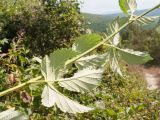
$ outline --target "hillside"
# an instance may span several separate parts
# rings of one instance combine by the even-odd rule
[[[126,19],[123,13],[107,14],[99,15],[95,14],[83,13],[86,23],[86,26],[85,27],[89,28],[97,32],[105,32],[107,24],[118,16],[121,17],[121,21],[124,21]],[[147,15],[149,16],[160,16],[160,10],[158,9],[154,11],[151,13]],[[158,21],[155,21],[155,22],[151,24],[144,27],[145,28],[151,28],[157,25]],[[138,15],[144,12],[145,11],[147,10],[140,10],[135,13]]]
[[[83,13],[85,19],[86,25],[85,27],[89,28],[98,32],[104,32],[105,30],[105,25],[106,27],[108,23],[113,20],[114,16],[110,15],[100,15],[85,13]]]
[[[156,9],[158,10],[154,10],[152,13],[146,14],[149,16],[159,16],[160,14],[160,9]],[[123,13],[119,13],[109,14],[105,13],[107,14],[101,14],[107,16],[107,15],[116,16],[120,16],[124,17],[124,14]],[[138,15],[145,12],[146,11],[148,10],[146,9],[142,10],[139,10],[134,13]]]

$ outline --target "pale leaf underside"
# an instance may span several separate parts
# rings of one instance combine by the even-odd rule
[[[55,78],[55,74],[53,69],[52,68],[51,63],[50,65],[50,60],[48,56],[45,56],[43,60],[42,59],[41,68],[41,72],[44,77],[46,81],[53,81]]]
[[[23,113],[20,112],[15,110],[15,108],[11,108],[7,110],[0,113],[0,120],[27,120],[30,118],[28,116],[23,114]]]
[[[114,33],[115,32],[119,29],[119,25],[117,21],[112,22],[114,23],[109,24],[107,31],[107,35],[109,36],[109,35]],[[117,46],[119,44],[120,40],[120,34],[118,33],[112,38],[114,39],[110,40],[110,43],[113,45]]]
[[[110,66],[113,72],[120,75],[121,76],[123,76],[120,68],[118,63],[117,59],[113,57],[112,59],[111,57],[111,61],[110,59],[111,63]]]
[[[155,16],[156,17],[143,16],[145,17],[140,17],[142,18],[138,19],[136,23],[139,23],[141,25],[142,24],[146,25],[152,23],[153,22],[158,18],[160,18]],[[134,17],[136,17],[135,15]]]
[[[59,107],[61,111],[71,113],[80,113],[87,112],[93,110],[93,108],[87,107],[80,104],[79,103],[72,100],[62,94],[58,91],[51,85],[49,86],[45,86],[45,87],[42,94],[42,105],[43,105],[47,107],[51,107],[55,105],[57,105],[58,109]]]
[[[88,112],[92,110],[93,110],[95,109],[90,107],[84,106],[82,105],[77,102],[76,102],[61,94],[57,93],[57,97],[58,101],[57,99],[56,104],[63,112],[74,113],[74,114],[77,113],[81,113]]]
[[[57,107],[60,108],[63,112],[74,113],[80,113],[87,112],[91,110],[93,110],[93,108],[87,107],[80,104],[68,98],[55,89],[52,85],[48,83],[49,84],[44,87],[41,97],[43,99],[41,100],[42,104],[43,105],[47,107],[51,107],[55,105],[59,106]],[[42,61],[41,66],[41,71],[46,81],[54,81],[57,75],[55,75],[54,69],[51,65],[50,63],[50,59],[47,55]],[[93,80],[92,82],[94,82]]]
[[[137,8],[137,4],[136,0],[128,0],[128,4],[131,14],[133,14]]]
[[[86,69],[81,70],[76,73],[75,74],[73,77],[64,79],[64,81],[60,82],[59,83],[60,86],[65,88],[71,91],[81,92],[82,93],[90,91],[96,87],[97,87],[100,81],[102,76],[103,70],[99,69],[95,70],[97,69],[90,69],[86,68]]]
[[[49,86],[45,86],[41,96],[42,100],[42,104],[47,107],[51,107],[55,104],[56,100],[56,96],[55,98],[56,94],[55,91],[52,90]]]
[[[105,54],[97,55],[92,55],[84,57],[81,58],[76,61],[75,63],[79,70],[80,69],[81,70],[82,69],[90,67],[96,68],[100,68],[103,67],[103,66],[105,62],[108,58],[108,54],[106,52]]]

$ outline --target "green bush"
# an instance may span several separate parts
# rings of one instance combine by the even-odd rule
[[[1,31],[0,38],[6,38],[10,40],[17,38],[15,37],[19,37],[23,38],[23,40],[26,46],[31,49],[31,53],[35,55],[42,55],[47,54],[51,52],[55,49],[69,45],[70,45],[70,39],[80,34],[81,28],[81,17],[79,8],[79,4],[75,1],[67,1],[49,0],[16,0],[14,3],[13,0],[8,1],[4,0],[6,1],[0,1],[0,18],[2,18],[0,22],[1,24]]]

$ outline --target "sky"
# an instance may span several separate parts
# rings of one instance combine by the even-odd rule
[[[114,13],[121,12],[121,11],[118,4],[118,0],[78,0],[82,2],[84,2],[80,5],[81,7],[81,12],[90,13],[97,14],[101,14]],[[138,10],[147,9],[152,7],[158,4],[159,2],[160,4],[160,0],[137,0],[138,6]]]

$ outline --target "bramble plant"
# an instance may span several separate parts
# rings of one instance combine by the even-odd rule
[[[123,29],[130,24],[134,22],[143,23],[148,23],[154,20],[156,18],[146,17],[145,15],[160,7],[160,3],[151,9],[142,14],[138,16],[134,14],[136,10],[137,6],[136,0],[119,0],[119,5],[122,10],[129,18],[128,22],[126,22],[123,26],[119,26],[118,20],[113,21],[107,28],[107,33],[102,37],[96,34],[83,35],[75,39],[75,41],[71,48],[63,48],[55,51],[49,55],[47,55],[42,59],[35,57],[35,59],[40,63],[41,67],[41,73],[42,75],[27,81],[7,90],[0,92],[0,97],[8,94],[18,89],[22,88],[31,84],[45,84],[43,90],[41,97],[41,101],[43,106],[50,107],[57,106],[61,111],[69,113],[75,113],[73,114],[79,113],[88,112],[95,109],[92,107],[84,106],[73,100],[72,100],[60,92],[56,87],[59,86],[70,91],[81,93],[89,92],[98,86],[101,79],[103,73],[105,69],[110,68],[113,72],[121,77],[125,77],[122,72],[119,63],[120,60],[122,60],[129,64],[143,64],[153,59],[148,53],[130,50],[131,49],[123,49],[119,47],[120,41],[121,43],[121,38],[119,32]],[[72,77],[64,77],[69,71],[73,64],[74,64],[77,69]],[[96,49],[102,46],[105,48],[104,53],[98,54]],[[0,113],[0,118],[6,117],[4,114],[9,111],[5,111],[2,113]],[[17,114],[13,117],[20,115],[22,118],[22,114],[15,113]],[[8,112],[15,112],[13,109]]]

